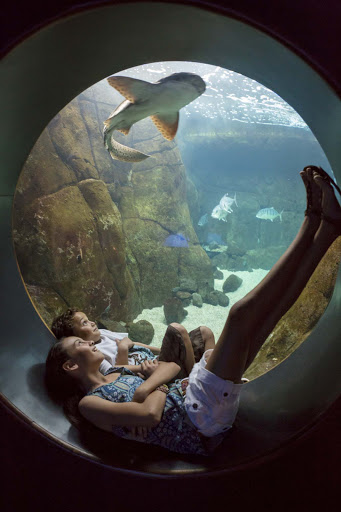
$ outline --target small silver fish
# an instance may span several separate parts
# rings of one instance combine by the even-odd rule
[[[272,223],[275,218],[279,217],[281,222],[282,220],[282,214],[284,210],[280,213],[277,211],[272,207],[267,207],[269,208],[260,209],[256,215],[257,218],[264,220],[270,220]]]
[[[221,199],[219,203],[213,210],[211,214],[212,217],[227,222],[226,218],[228,213],[232,213],[233,211],[231,207],[231,206],[234,202],[238,207],[236,200],[236,192],[233,198],[228,197],[228,193],[226,193]]]
[[[213,210],[211,214],[212,217],[222,221],[227,222],[226,218],[228,213],[227,211],[220,206],[220,204],[219,203]]]
[[[199,227],[200,226],[203,226],[207,224],[208,222],[208,215],[207,213],[200,217],[200,218],[198,222]]]
[[[113,139],[113,132],[117,130],[127,135],[132,125],[145,118],[150,116],[155,125],[167,140],[173,140],[177,131],[179,119],[179,110],[200,96],[206,90],[206,85],[201,77],[193,73],[182,72],[173,74],[154,83],[150,83],[139,79],[121,76],[112,76],[107,79],[109,84],[126,98],[109,117],[104,123],[104,143],[112,158],[124,161],[135,162],[142,161],[150,156],[120,144]]]
[[[222,209],[226,210],[228,213],[232,213],[233,211],[231,207],[234,202],[238,207],[236,200],[236,192],[233,198],[228,197],[228,193],[226,193],[221,199],[219,205],[220,205]]]

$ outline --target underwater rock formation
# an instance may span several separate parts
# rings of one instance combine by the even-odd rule
[[[305,340],[316,324],[324,312],[331,298],[333,291],[340,263],[341,245],[341,237],[339,237],[330,248],[318,266],[298,299],[288,312],[283,316],[260,350],[255,359],[245,374],[247,378],[254,379],[277,365],[287,357]]]
[[[192,293],[197,291],[198,289],[198,285],[196,281],[187,276],[185,277],[180,279],[179,289],[182,291],[186,291]]]
[[[115,332],[127,333],[128,328],[126,323],[122,321],[117,321],[111,320],[107,318],[106,314],[103,314],[98,320],[97,322],[98,328],[110,330],[110,331]]]
[[[129,273],[124,264],[118,260],[112,242],[118,243],[121,236],[119,222],[112,202],[104,184],[101,197],[103,203],[107,199],[107,213],[104,226],[99,215],[90,208],[81,191],[87,189],[88,193],[96,194],[97,190],[91,190],[92,185],[99,186],[96,180],[95,183],[79,184],[80,186],[68,186],[54,193],[35,199],[27,209],[19,230],[14,231],[17,255],[22,274],[27,284],[49,288],[59,295],[66,304],[75,306],[96,318],[106,309],[117,312],[118,318],[126,318],[139,306]],[[103,250],[102,244],[109,230],[112,235],[111,245]],[[107,265],[110,256],[113,261],[111,267]],[[117,282],[115,278],[120,271],[121,275]]]
[[[188,293],[190,292],[179,291],[177,292],[176,292],[175,296],[181,300],[183,306],[186,307],[190,305],[192,300],[192,294]]]
[[[18,261],[23,278],[32,293],[31,297],[42,317],[49,324],[53,315],[51,297],[59,297],[56,315],[64,307],[72,305],[83,310],[94,319],[105,318],[112,321],[132,321],[144,308],[160,306],[183,277],[190,277],[199,285],[213,287],[213,274],[209,258],[201,247],[193,227],[187,201],[187,181],[185,169],[175,142],[165,141],[150,120],[137,124],[126,137],[118,133],[117,140],[152,155],[147,161],[135,164],[113,161],[103,146],[102,126],[114,105],[100,86],[86,91],[70,103],[54,118],[38,140],[23,169],[16,192],[13,221],[13,234]],[[164,242],[170,234],[183,234],[189,247],[164,246]],[[190,196],[196,198],[194,185]]]
[[[203,305],[203,301],[201,295],[197,293],[193,293],[192,296],[192,302],[194,306],[201,308]]]
[[[217,268],[214,272],[213,277],[214,275],[214,279],[221,280],[224,278],[224,275],[222,271],[218,269]]]
[[[232,292],[236,291],[241,285],[243,281],[240,277],[234,274],[230,274],[223,284],[223,290],[225,293]]]
[[[229,305],[229,298],[222,292],[218,290],[213,290],[203,297],[203,302],[204,302],[211,305],[217,306],[217,305],[221,306],[226,307]]]
[[[42,319],[43,319],[46,325],[50,328],[55,317],[60,315],[67,309],[67,305],[61,297],[55,291],[48,287],[29,285],[27,285],[27,290],[31,298],[35,304],[39,304],[39,308],[38,310]]]
[[[150,344],[154,336],[154,330],[153,325],[149,322],[145,320],[141,320],[134,323],[130,323],[127,325],[129,338],[133,341],[135,341],[146,344]]]
[[[179,298],[175,297],[170,298],[166,299],[163,306],[166,323],[169,324],[174,322],[181,323],[187,315],[188,313],[184,308],[182,302]]]
[[[285,251],[287,247],[285,246],[269,246],[265,248],[260,248],[247,251],[245,255],[245,261],[253,268],[263,268],[269,270],[278,260]]]

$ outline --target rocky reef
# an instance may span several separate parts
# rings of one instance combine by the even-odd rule
[[[268,371],[277,365],[291,354],[307,337],[323,314],[329,302],[333,292],[340,262],[341,246],[341,236],[333,244],[319,264],[303,291],[295,303],[287,313],[283,316],[260,350],[255,359],[245,374],[245,376],[251,380]]]
[[[31,297],[44,321],[50,326],[52,318],[72,304],[98,320],[104,313],[107,320],[131,322],[142,310],[162,304],[183,277],[192,277],[199,283],[209,281],[213,288],[213,271],[209,258],[200,245],[191,220],[187,199],[187,186],[186,173],[176,143],[165,141],[149,119],[137,124],[126,137],[117,132],[117,141],[152,155],[147,161],[134,164],[112,160],[103,145],[102,131],[103,121],[116,106],[105,83],[101,83],[77,97],[53,119],[37,141],[23,169],[16,189],[13,220],[13,233],[16,252],[21,272]],[[168,236],[180,233],[188,240],[187,248],[164,245]]]

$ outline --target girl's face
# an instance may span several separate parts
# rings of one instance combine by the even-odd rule
[[[63,347],[70,359],[72,361],[76,363],[80,366],[87,366],[100,363],[104,358],[103,354],[98,350],[94,342],[85,340],[75,336],[71,336],[63,339],[62,343]]]
[[[76,312],[73,317],[73,331],[74,335],[81,338],[86,341],[92,341],[96,342],[100,341],[100,333],[95,322],[90,321],[84,313],[80,312]]]

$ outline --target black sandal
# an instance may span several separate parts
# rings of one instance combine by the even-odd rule
[[[318,174],[322,178],[331,185],[333,185],[340,195],[341,195],[341,191],[339,187],[335,182],[328,174],[326,171],[324,171],[321,167],[311,166],[307,166],[309,167]]]
[[[329,176],[327,172],[325,171],[320,167],[312,166],[307,166],[312,168],[322,179],[332,186],[334,186],[337,191],[341,196],[341,191],[340,189],[333,179]],[[322,212],[321,213],[321,220],[323,220],[339,228],[340,234],[341,232],[341,220],[330,217]]]
[[[304,213],[305,216],[309,216],[312,214],[316,215],[320,217],[322,213],[322,209],[320,205],[320,207],[312,207],[312,194],[311,185],[308,179],[306,182],[303,179],[306,188],[307,196],[307,207]],[[305,167],[304,168],[302,172],[309,168],[310,168],[317,171],[319,169],[315,166],[309,165]],[[321,206],[322,196],[322,192],[321,190],[319,191],[320,197],[320,204]]]

